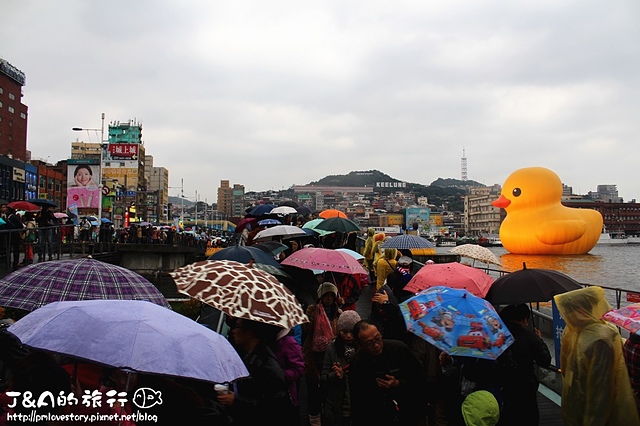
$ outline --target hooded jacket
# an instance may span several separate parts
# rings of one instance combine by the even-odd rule
[[[604,290],[600,287],[594,286],[554,296],[559,312],[567,323],[561,341],[561,353],[560,358],[563,381],[562,400],[562,409],[564,424],[568,426],[579,425],[640,425],[635,403],[626,366],[624,361],[621,336],[615,327],[600,318],[611,309],[609,304],[604,297]]]
[[[498,403],[493,394],[485,390],[479,390],[471,393],[466,397],[461,407],[462,413],[466,426],[493,426],[497,424],[500,416],[500,411]]]
[[[368,228],[367,235],[367,239],[366,237],[365,244],[363,254],[364,255],[366,260],[368,261],[372,261],[374,257],[373,249],[374,247],[374,241],[375,229],[371,228]]]

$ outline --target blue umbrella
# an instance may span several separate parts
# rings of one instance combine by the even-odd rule
[[[465,290],[441,286],[436,286],[423,291],[401,303],[400,308],[408,330],[432,344],[450,355],[464,356],[494,360],[514,342],[514,338],[502,321],[492,305],[487,301],[472,294]]]
[[[27,200],[27,201],[33,204],[37,205],[41,207],[57,207],[56,203],[50,200],[38,198],[34,198]]]
[[[274,219],[266,219],[258,221],[258,225],[263,226],[278,225],[282,224],[282,222],[278,220]]]
[[[268,213],[277,206],[270,204],[262,204],[257,206],[256,206],[252,209],[249,212],[250,215],[255,216],[260,216]]]
[[[244,363],[226,338],[183,315],[150,302],[134,300],[84,300],[52,302],[28,314],[9,327],[7,331],[15,336],[26,346],[95,362],[104,365],[146,373],[189,378],[218,383],[229,382],[249,375]]]
[[[110,219],[106,218],[104,218],[104,217],[100,219],[102,223],[113,223]]]
[[[381,247],[384,248],[409,249],[436,248],[435,244],[425,238],[419,236],[406,234],[391,237],[387,240],[385,240]]]

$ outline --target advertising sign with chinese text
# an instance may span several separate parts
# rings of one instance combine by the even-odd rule
[[[107,159],[137,159],[139,154],[139,144],[127,144],[113,143],[108,145],[108,150]]]

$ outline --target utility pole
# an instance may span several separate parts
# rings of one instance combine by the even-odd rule
[[[181,213],[180,222],[182,223],[183,229],[184,227],[184,193],[183,178],[181,178]]]

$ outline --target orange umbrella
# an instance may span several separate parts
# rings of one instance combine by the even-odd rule
[[[324,219],[336,217],[347,218],[346,214],[344,212],[334,209],[326,209],[319,213],[319,217],[324,218]]]

